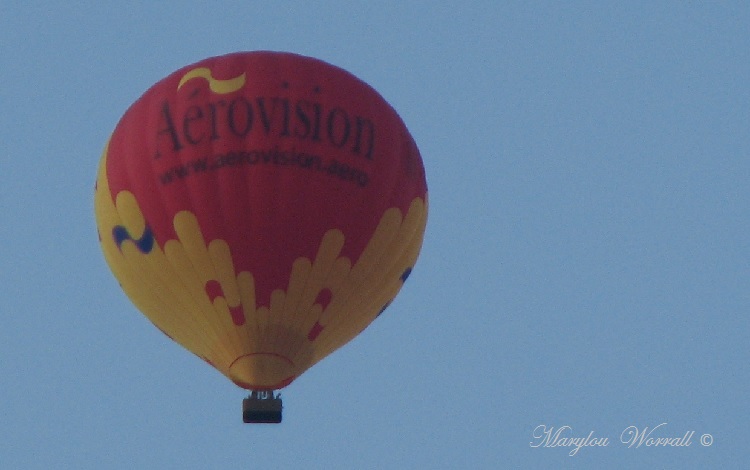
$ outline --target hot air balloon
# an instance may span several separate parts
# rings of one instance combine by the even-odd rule
[[[290,53],[257,51],[211,57],[176,71],[147,90],[123,115],[105,146],[99,167],[95,195],[95,210],[100,242],[108,265],[131,301],[157,328],[251,394],[243,403],[244,422],[280,422],[282,401],[274,393],[360,333],[392,302],[411,272],[420,251],[427,218],[427,189],[423,163],[415,142],[398,114],[375,90],[351,74],[320,60]]]

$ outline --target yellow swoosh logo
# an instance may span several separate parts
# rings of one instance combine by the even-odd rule
[[[230,79],[222,80],[214,78],[210,69],[205,67],[200,67],[188,71],[182,78],[179,83],[177,88],[178,90],[188,81],[194,78],[202,78],[208,81],[209,87],[212,92],[219,94],[227,94],[238,90],[244,86],[246,79],[245,73],[244,72],[238,76]]]

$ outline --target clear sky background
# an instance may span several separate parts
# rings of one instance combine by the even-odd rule
[[[434,469],[555,468],[747,468],[749,443],[750,281],[750,5],[746,2],[577,2],[423,1],[49,2],[2,0],[0,12],[0,468],[191,468]],[[178,68],[212,55],[257,49],[289,51],[314,56],[347,69],[375,87],[400,113],[422,151],[430,194],[430,211],[423,252],[411,277],[392,307],[358,338],[316,366],[284,390],[285,414],[282,425],[243,425],[241,418],[243,391],[162,335],[130,304],[109,271],[99,248],[93,213],[93,186],[102,147],[124,110],[152,84]],[[609,446],[579,449],[532,447],[540,425],[567,429],[566,437],[609,437]],[[630,425],[642,432],[662,424],[651,437],[676,437],[695,430],[690,446],[678,448],[628,447],[619,440]],[[703,433],[713,436],[712,446],[700,445]]]

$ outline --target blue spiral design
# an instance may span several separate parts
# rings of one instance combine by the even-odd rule
[[[154,237],[151,229],[147,224],[144,230],[143,234],[140,238],[136,238],[131,235],[127,228],[121,225],[118,225],[114,227],[112,232],[113,238],[118,247],[121,248],[122,243],[128,240],[133,241],[139,251],[145,254],[150,253],[154,245]]]

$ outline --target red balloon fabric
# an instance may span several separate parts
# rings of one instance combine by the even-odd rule
[[[408,275],[419,252],[426,220],[427,190],[423,165],[417,146],[397,113],[374,89],[346,71],[319,60],[289,53],[269,52],[244,52],[210,58],[180,69],[154,85],[126,111],[112,135],[102,158],[96,193],[97,220],[105,256],[129,297],[161,330],[203,358],[241,386],[256,389],[281,387],[358,333],[388,304]],[[362,295],[383,300],[383,306],[353,299]],[[329,260],[316,271],[315,262]],[[315,346],[330,331],[331,337]],[[273,304],[283,297],[283,306]]]

